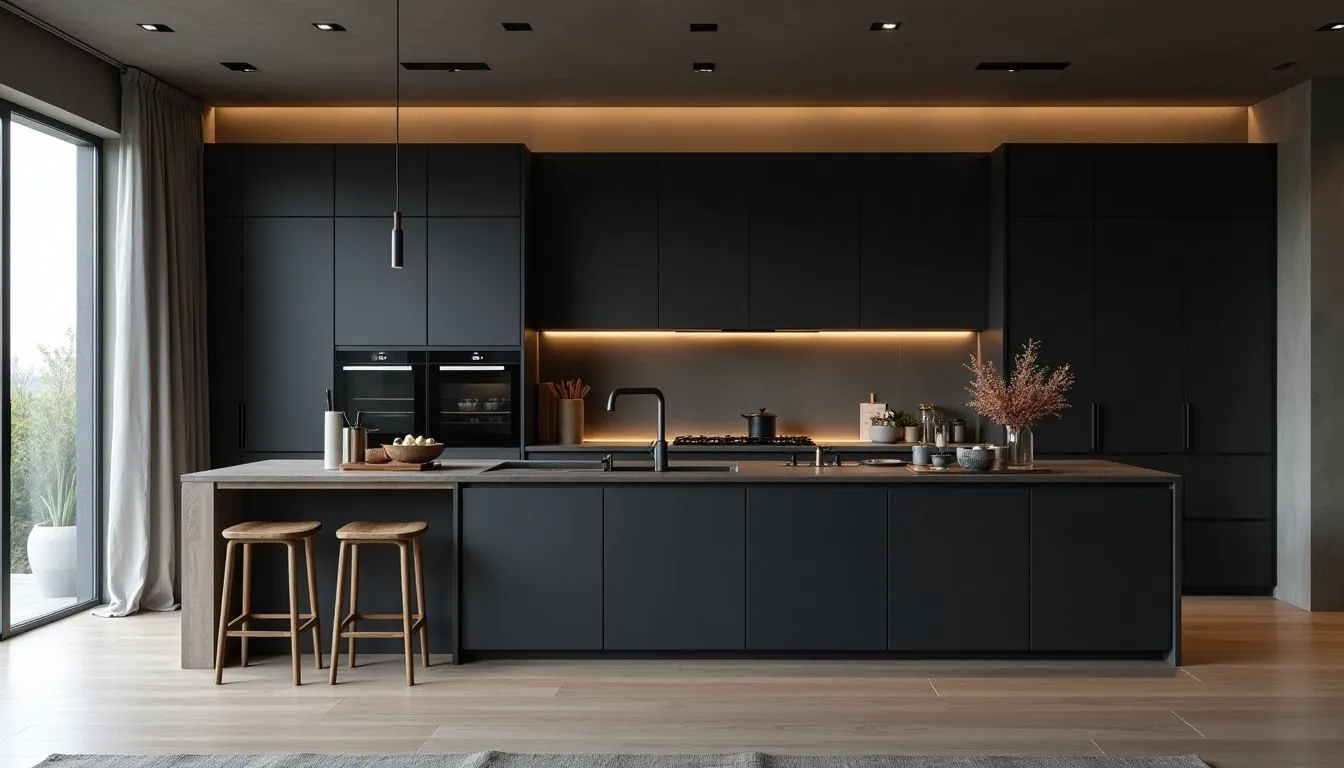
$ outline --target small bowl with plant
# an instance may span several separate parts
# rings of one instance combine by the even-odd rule
[[[869,437],[872,442],[892,444],[900,442],[904,433],[908,442],[911,440],[909,428],[917,425],[916,420],[909,414],[902,411],[890,411],[870,417]]]

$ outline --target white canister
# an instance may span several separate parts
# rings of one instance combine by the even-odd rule
[[[324,422],[324,470],[337,470],[341,468],[343,451],[342,430],[344,426],[344,413],[340,411],[326,411]]]

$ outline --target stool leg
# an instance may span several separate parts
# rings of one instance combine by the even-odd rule
[[[306,571],[308,590],[308,602],[309,610],[313,618],[312,626],[310,630],[316,666],[319,671],[323,668],[320,640],[320,621],[318,617],[318,604],[313,536],[304,538],[305,546]]]
[[[402,614],[405,666],[408,686],[414,685],[414,675],[412,639],[412,624],[410,602],[410,567],[408,547],[405,542],[398,542],[400,557],[401,577]]]
[[[359,610],[358,606],[359,588],[359,562],[360,548],[358,543],[350,543],[350,552],[351,567],[350,576],[350,611],[353,616],[358,616]],[[356,641],[355,637],[349,637],[348,642],[349,667],[353,669],[356,665]],[[350,631],[356,631],[358,619],[353,619],[348,627]]]
[[[222,681],[222,673],[226,652],[227,630],[231,599],[231,588],[233,576],[235,541],[229,541],[226,548],[224,575],[221,595],[220,616],[217,641],[215,675],[214,685],[220,685]]]
[[[430,666],[430,653],[428,640],[425,590],[424,583],[423,563],[421,553],[421,540],[417,536],[412,543],[412,551],[414,566],[418,614],[421,618],[421,627],[419,631],[419,640],[421,648],[423,663],[426,668]]]
[[[241,611],[244,617],[240,628],[245,631],[250,629],[252,578],[252,544],[244,542],[240,545],[242,549],[242,594]],[[249,638],[245,636],[240,638],[241,646],[240,663],[242,667],[247,667],[249,663]]]
[[[289,635],[291,646],[293,681],[296,686],[301,685],[300,642],[297,575],[297,547],[293,541],[286,541],[286,548],[288,567],[288,578],[290,629]]]
[[[348,545],[347,541],[341,541],[339,549],[337,574],[336,579],[336,598],[333,619],[332,657],[330,668],[329,683],[334,686],[337,681],[337,674],[339,666],[340,640],[341,639],[344,583]]]

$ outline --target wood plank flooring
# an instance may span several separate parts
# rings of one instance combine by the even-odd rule
[[[333,688],[306,662],[304,687],[290,685],[288,658],[267,659],[245,670],[228,668],[224,687],[211,686],[211,671],[178,669],[179,614],[153,614],[118,620],[79,616],[0,643],[0,768],[27,768],[52,752],[331,752],[358,753],[463,752],[490,749],[529,751],[731,752],[1109,755],[1197,754],[1217,768],[1344,767],[1344,614],[1308,614],[1268,599],[1187,598],[1185,606],[1186,667],[1175,670],[1156,662],[764,662],[716,661],[493,662],[417,670],[417,687],[405,688],[400,657],[370,657]]]

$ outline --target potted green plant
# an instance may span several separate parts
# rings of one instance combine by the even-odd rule
[[[914,443],[919,441],[919,423],[915,416],[903,411],[897,411],[895,414],[902,429],[904,441],[908,443]]]
[[[30,531],[27,541],[28,557],[40,594],[48,598],[77,597],[77,573],[78,569],[76,516],[77,506],[75,475],[72,468],[58,466],[48,479],[47,485],[37,497],[36,509],[42,518]]]
[[[900,443],[903,433],[909,436],[908,426],[916,424],[913,417],[902,411],[888,411],[871,417],[869,434],[871,442],[882,443]]]

